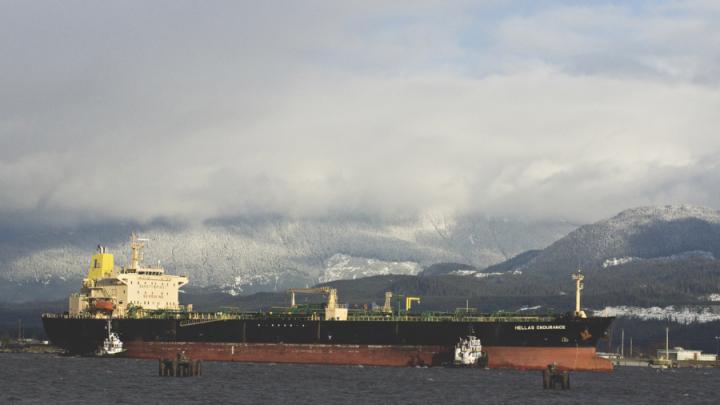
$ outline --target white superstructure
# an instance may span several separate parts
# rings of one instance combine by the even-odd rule
[[[118,269],[114,267],[114,258],[103,246],[98,246],[98,252],[93,256],[87,278],[83,280],[81,291],[70,296],[69,305],[69,314],[78,315],[82,313],[89,313],[116,316],[124,316],[131,310],[179,310],[179,288],[188,283],[188,278],[184,276],[167,275],[162,267],[144,266],[142,262],[142,249],[145,245],[146,240],[138,238],[133,234],[130,241],[131,255],[129,266]]]

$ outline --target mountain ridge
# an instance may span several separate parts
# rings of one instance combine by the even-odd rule
[[[497,219],[477,215],[451,218],[419,218],[413,221],[389,222],[348,219],[298,220],[278,217],[238,219],[222,224],[216,222],[186,227],[174,227],[163,223],[145,227],[128,224],[84,229],[56,230],[40,233],[26,233],[14,238],[7,234],[0,237],[0,296],[23,300],[21,286],[50,284],[65,285],[63,281],[79,281],[86,273],[89,260],[97,243],[107,245],[109,251],[115,254],[117,265],[125,264],[128,251],[127,238],[134,229],[150,240],[145,252],[146,262],[154,264],[159,261],[170,273],[188,275],[193,286],[223,286],[229,292],[244,294],[308,285],[340,278],[391,273],[398,270],[413,275],[432,263],[472,260],[474,266],[481,267],[504,260],[508,256],[532,248],[544,247],[576,227],[564,221],[546,221],[528,222]],[[71,291],[48,289],[45,293],[61,298]],[[35,294],[38,289],[27,289]]]
[[[551,274],[567,274],[580,268],[585,270],[602,268],[608,260],[628,258],[651,259],[683,254],[690,252],[707,252],[714,257],[720,257],[720,212],[709,208],[685,205],[660,207],[641,207],[626,210],[610,218],[582,226],[535,254],[518,259],[516,264],[510,265],[506,262],[490,266],[489,269],[504,268]]]

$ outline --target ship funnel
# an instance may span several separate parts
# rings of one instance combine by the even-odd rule
[[[110,277],[114,268],[114,256],[106,251],[105,247],[98,245],[97,253],[93,255],[88,272],[88,279],[95,280]]]

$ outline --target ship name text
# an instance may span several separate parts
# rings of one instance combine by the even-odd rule
[[[517,331],[523,331],[544,330],[565,330],[567,325],[517,325],[513,328]]]

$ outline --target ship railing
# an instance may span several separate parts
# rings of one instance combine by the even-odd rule
[[[480,316],[462,316],[443,314],[409,314],[405,315],[375,314],[369,313],[364,315],[360,314],[353,314],[348,317],[348,321],[390,321],[394,322],[419,321],[442,322],[530,322],[555,321],[556,317],[546,316],[528,316],[494,315],[488,314]],[[248,312],[244,313],[240,312],[227,313],[221,312],[164,312],[145,314],[140,318],[145,319],[176,319],[204,321],[229,320],[252,320],[265,318],[266,314]],[[44,313],[41,317],[48,318],[75,319],[99,319],[96,315],[85,313],[78,314],[60,313]],[[135,318],[131,316],[115,316],[112,318]],[[293,318],[292,313],[287,316]]]
[[[526,322],[549,321],[555,319],[550,317],[514,316],[494,316],[490,315],[484,316],[465,316],[461,317],[450,315],[444,315],[436,314],[430,315],[426,314],[420,315],[380,315],[368,314],[366,315],[354,314],[347,319],[353,321],[415,321],[438,322]]]
[[[44,318],[65,319],[74,319],[79,318],[83,319],[88,318],[96,318],[94,315],[90,314],[80,313],[80,314],[58,313],[44,313],[40,316]]]

